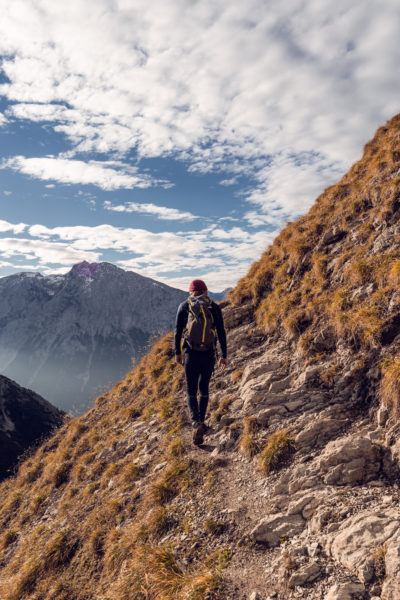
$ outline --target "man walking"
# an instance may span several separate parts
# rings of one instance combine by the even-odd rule
[[[225,368],[227,364],[227,352],[226,335],[223,320],[222,312],[219,306],[208,297],[206,284],[201,280],[193,280],[189,287],[190,297],[180,305],[177,311],[174,342],[175,346],[175,359],[177,363],[184,364],[186,380],[187,400],[194,430],[193,441],[197,446],[203,442],[203,438],[206,428],[204,423],[209,397],[209,383],[215,366],[216,339],[218,338],[222,356],[219,360],[219,368]]]

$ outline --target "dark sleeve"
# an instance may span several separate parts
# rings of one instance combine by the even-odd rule
[[[215,325],[222,354],[222,358],[227,358],[227,344],[222,312],[220,306],[213,302],[213,313]]]
[[[174,341],[175,355],[181,354],[181,340],[183,331],[185,328],[187,323],[188,315],[187,300],[179,305],[176,317],[175,330]]]

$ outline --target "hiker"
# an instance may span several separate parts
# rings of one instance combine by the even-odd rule
[[[175,346],[175,359],[177,363],[184,365],[186,380],[187,400],[193,427],[193,441],[197,446],[202,443],[206,427],[204,422],[209,398],[209,383],[214,369],[216,354],[216,337],[218,339],[222,355],[218,363],[219,367],[223,369],[227,364],[227,351],[226,336],[221,308],[208,297],[207,287],[204,281],[198,279],[191,282],[189,289],[190,297],[180,305],[177,311],[174,342]]]

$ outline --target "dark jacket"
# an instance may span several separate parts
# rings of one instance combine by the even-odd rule
[[[175,332],[174,340],[175,352],[176,355],[181,354],[181,339],[188,320],[189,309],[188,304],[188,299],[179,305],[176,317]],[[221,308],[212,300],[211,307],[211,311],[214,319],[214,323],[216,330],[221,350],[222,358],[227,358],[227,348],[226,335]],[[189,348],[184,343],[182,348],[185,352],[189,351]]]

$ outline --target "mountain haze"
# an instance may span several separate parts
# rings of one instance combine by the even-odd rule
[[[146,345],[151,337],[167,331],[173,326],[177,306],[186,297],[185,293],[132,272],[127,272],[109,263],[90,263],[84,262],[74,266],[66,275],[43,276],[39,273],[21,273],[0,279],[0,371],[22,384],[30,387],[64,410],[74,409],[81,412],[88,407],[96,396],[121,378],[132,365],[132,360],[142,355]]]
[[[171,333],[159,340],[122,382],[96,400],[95,406],[79,418],[73,418],[21,465],[17,476],[0,484],[0,597],[4,600],[267,600],[398,600],[400,596],[400,494],[399,485],[400,437],[400,114],[385,125],[365,147],[363,156],[337,184],[324,191],[308,214],[285,228],[222,304],[228,334],[229,368],[214,375],[209,412],[210,430],[201,449],[193,446],[185,401],[183,369],[174,362]]]

